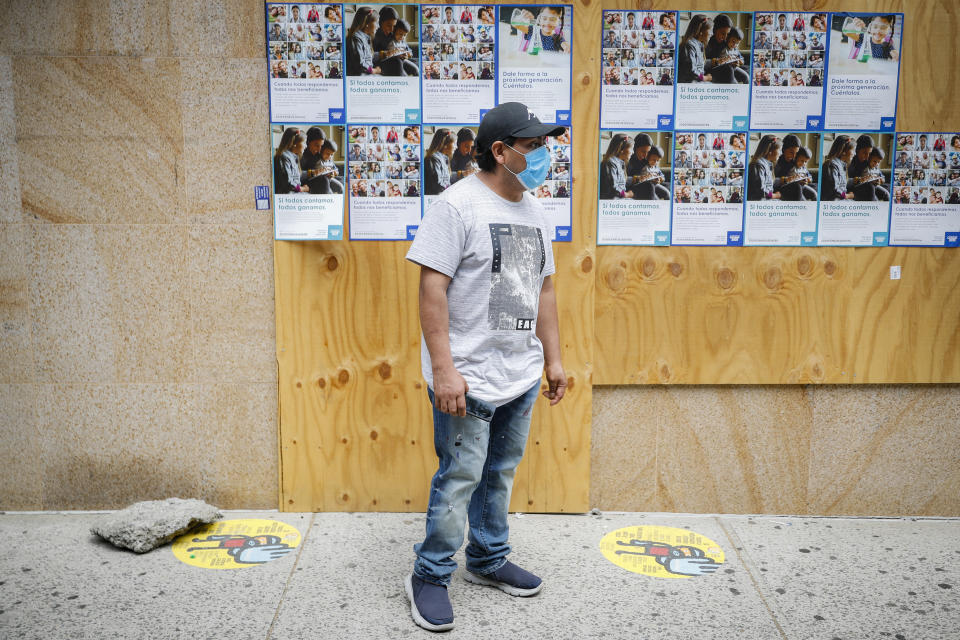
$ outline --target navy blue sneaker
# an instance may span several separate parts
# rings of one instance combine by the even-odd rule
[[[525,597],[532,596],[540,592],[543,586],[542,579],[508,561],[501,568],[489,574],[479,575],[468,571],[463,575],[466,581],[476,584],[495,587],[512,596]]]
[[[453,628],[453,610],[448,596],[446,587],[427,582],[412,573],[405,578],[405,588],[407,596],[411,604],[411,613],[416,625],[431,631],[445,631]]]

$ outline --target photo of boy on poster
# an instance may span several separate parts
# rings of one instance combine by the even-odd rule
[[[271,77],[309,80],[342,78],[342,19],[338,5],[304,3],[300,4],[267,4],[268,28],[268,46]]]
[[[536,67],[565,67],[569,65],[571,31],[572,27],[567,16],[569,8],[564,6],[531,5],[533,6],[502,6],[500,12],[500,36],[501,40],[500,61],[504,67],[529,67],[532,63],[527,56],[538,56]]]
[[[345,38],[347,76],[381,75],[390,77],[419,76],[420,71],[416,62],[419,57],[419,19],[417,5],[359,5],[347,4],[345,8],[345,23],[349,25]]]
[[[830,66],[831,73],[850,75],[897,75],[902,32],[898,24],[900,16],[896,14],[861,14],[860,13],[833,13],[831,17]]]
[[[679,13],[679,29],[682,36],[677,51],[677,82],[686,84],[707,82],[717,84],[750,84],[749,73],[751,59],[752,27],[752,15],[744,13],[701,12],[683,11]]]
[[[344,157],[343,144],[345,130],[343,126],[321,125],[292,125],[274,124],[270,126],[273,151],[273,165],[274,193],[282,195],[296,193],[307,195],[322,195],[334,193],[343,194]]]
[[[819,172],[820,144],[819,134],[802,132],[789,133],[777,132],[751,131],[749,139],[750,159],[748,163],[747,188],[748,201],[779,199],[785,201],[816,201]]]

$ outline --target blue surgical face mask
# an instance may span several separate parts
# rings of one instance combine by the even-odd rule
[[[545,145],[539,147],[524,154],[515,149],[512,146],[504,144],[525,158],[526,168],[517,174],[504,165],[520,182],[526,189],[531,190],[535,189],[543,183],[549,171],[551,163],[551,157],[549,151]]]

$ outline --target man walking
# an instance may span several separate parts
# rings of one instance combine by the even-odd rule
[[[539,577],[508,561],[508,508],[515,470],[522,457],[542,372],[550,385],[543,393],[553,406],[563,398],[567,384],[561,361],[555,292],[550,276],[555,272],[550,229],[540,203],[528,192],[543,183],[552,162],[543,137],[561,135],[563,127],[542,124],[522,103],[503,103],[484,115],[476,140],[478,172],[451,185],[426,213],[406,258],[421,266],[419,294],[422,368],[433,407],[434,442],[440,465],[432,480],[424,541],[414,547],[417,558],[405,585],[415,623],[437,632],[453,628],[453,611],[446,591],[456,567],[453,557],[463,542],[465,524],[469,521],[465,580],[494,587],[514,596],[534,596],[543,587]]]

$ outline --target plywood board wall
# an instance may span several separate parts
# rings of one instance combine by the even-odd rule
[[[564,363],[572,386],[557,408],[538,402],[526,456],[516,478],[512,510],[572,513],[588,509],[592,384],[933,382],[960,381],[960,252],[940,249],[662,248],[595,247],[599,91],[599,41],[602,9],[906,11],[906,22],[898,122],[901,129],[960,130],[958,78],[960,58],[949,44],[960,27],[958,9],[952,1],[861,1],[687,2],[574,2],[573,137],[574,146],[573,243],[555,243],[556,275]],[[430,413],[419,365],[419,330],[416,305],[417,269],[403,260],[408,242],[275,242],[277,342],[280,388],[281,509],[292,511],[424,511],[429,479],[436,467]],[[903,279],[889,281],[889,265],[902,265]]]

